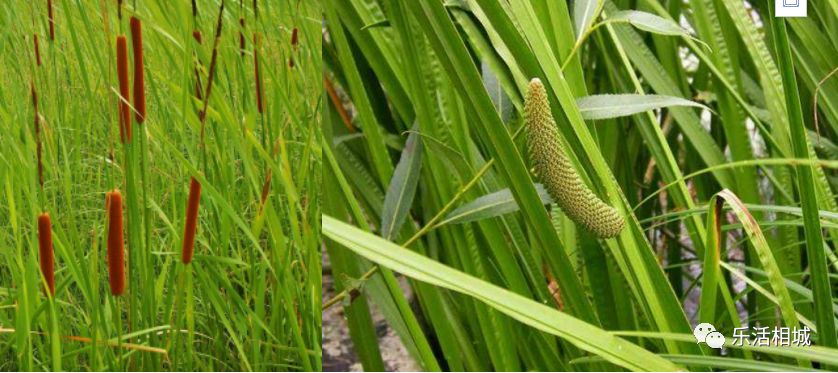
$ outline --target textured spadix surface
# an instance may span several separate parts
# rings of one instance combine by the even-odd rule
[[[554,119],[552,115],[544,86],[537,77],[530,82],[525,102],[525,118],[528,134],[528,142],[529,152],[537,173],[546,189],[563,211],[575,222],[600,237],[609,238],[618,235],[626,223],[617,210],[606,204],[595,195],[582,180],[562,148]]]

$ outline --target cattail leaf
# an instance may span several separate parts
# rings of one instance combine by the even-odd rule
[[[392,240],[394,232],[398,231],[407,216],[418,185],[422,156],[422,138],[417,134],[418,125],[414,125],[413,131],[408,137],[405,147],[385,195],[381,221],[381,236]]]
[[[502,86],[498,78],[491,69],[486,62],[481,64],[482,75],[484,86],[490,97],[502,120],[506,122],[510,119],[513,107],[512,102],[504,91]]]
[[[709,109],[705,106],[696,102],[673,96],[655,95],[627,94],[605,94],[587,96],[577,99],[577,104],[584,119],[588,120],[592,120],[616,118],[631,115],[665,107],[678,106],[688,106]]]
[[[482,220],[515,212],[520,209],[514,198],[510,190],[507,188],[502,190],[479,197],[472,201],[465,204],[450,212],[437,226],[441,226],[447,224],[459,224]],[[545,205],[554,202],[543,185],[536,183],[535,186],[541,200]]]
[[[386,19],[376,21],[368,24],[362,27],[361,30],[364,31],[375,28],[384,27],[390,27],[390,21]]]
[[[798,325],[798,318],[793,306],[792,299],[786,286],[781,272],[774,256],[774,252],[769,246],[767,240],[758,223],[742,201],[730,190],[725,189],[713,196],[709,205],[708,223],[712,222],[715,224],[708,224],[707,242],[714,245],[707,248],[719,251],[723,242],[721,234],[721,227],[719,213],[725,201],[741,224],[746,236],[753,246],[760,264],[761,264],[778,304],[782,316],[786,325]],[[708,297],[702,297],[702,305],[714,306],[713,300]],[[719,269],[715,268],[710,270],[714,278],[714,282]],[[711,294],[715,294],[716,282],[713,283]],[[714,264],[718,263],[718,258],[715,263],[705,261],[705,264],[710,263]],[[709,312],[705,309],[702,313]]]
[[[576,35],[577,40],[581,39],[583,35],[597,17],[597,12],[600,8],[601,0],[575,0],[573,6],[573,19],[575,27]]]
[[[675,22],[663,18],[650,13],[633,10],[624,10],[615,13],[608,18],[608,22],[627,22],[641,30],[663,35],[671,35],[673,36],[688,35],[688,32]]]

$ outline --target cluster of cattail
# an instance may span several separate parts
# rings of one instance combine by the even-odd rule
[[[111,292],[115,297],[123,294],[125,289],[124,239],[123,230],[124,226],[123,221],[123,205],[122,196],[119,190],[114,190],[106,194],[106,206],[108,221],[107,256],[108,260],[109,280]]]
[[[126,287],[123,206],[122,193],[116,189],[106,193],[105,208],[108,220],[107,247],[108,275],[111,293],[115,296],[123,295]],[[126,35],[120,35],[116,37],[117,69],[120,96],[119,107],[119,121],[120,137],[123,143],[131,141],[131,89],[129,79],[128,46]],[[134,73],[133,78],[133,91],[135,118],[138,123],[143,123],[146,117],[142,28],[140,20],[131,16],[130,25],[132,40]],[[45,212],[37,216],[40,269],[50,296],[55,294],[54,260],[51,217]],[[201,192],[201,184],[192,177],[188,197],[182,254],[182,261],[186,264],[191,263],[193,257]],[[41,132],[38,108],[38,97],[33,80],[31,88],[38,158],[38,170],[40,183],[43,187]],[[216,44],[214,49],[211,72],[214,68],[221,27],[221,14],[216,32]],[[37,65],[41,64],[40,52],[37,35],[34,35],[34,46]],[[54,39],[54,31],[52,9],[52,1],[49,0],[50,37]],[[201,44],[201,34],[197,30],[192,34],[197,42]],[[206,96],[210,94],[211,84],[207,85]],[[197,91],[201,95],[199,81]],[[120,14],[122,1],[120,0]]]
[[[589,189],[575,169],[571,161],[562,148],[557,128],[551,112],[545,88],[539,78],[534,78],[530,83],[525,102],[525,121],[529,136],[528,141],[529,151],[537,172],[546,189],[560,207],[571,219],[599,237],[610,238],[618,235],[625,225],[625,221],[618,211],[601,200]]]
[[[39,262],[42,275],[46,283],[46,290],[49,292],[50,296],[54,296],[55,292],[54,267],[53,240],[52,242],[51,220],[49,214],[45,212],[38,216],[38,229],[39,251]]]
[[[106,193],[105,205],[108,221],[107,248],[108,276],[110,288],[112,295],[117,296],[124,294],[126,285],[125,278],[125,258],[124,235],[123,204],[122,194],[118,189]],[[54,260],[51,221],[49,214],[45,212],[38,216],[39,263],[41,272],[46,284],[46,289],[50,295],[55,295]],[[182,263],[187,264],[191,263],[193,257],[201,190],[201,184],[193,177],[191,181],[186,211],[186,220],[182,253]]]
[[[123,35],[119,35],[116,40],[117,60],[117,73],[119,84],[120,99],[119,104],[119,120],[120,138],[123,143],[130,142],[132,138],[131,105],[128,56],[127,38]],[[138,123],[142,124],[146,117],[146,109],[144,75],[142,29],[140,20],[135,17],[131,17],[130,22],[132,41],[132,46],[134,53],[133,95],[134,99],[133,104],[136,113],[135,117]]]

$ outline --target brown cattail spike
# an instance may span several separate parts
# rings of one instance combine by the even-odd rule
[[[38,104],[38,99],[36,89],[35,91],[34,81],[30,81],[30,84],[32,99],[34,109],[37,116]]]
[[[131,118],[130,107],[128,103],[130,102],[130,92],[128,72],[128,59],[127,40],[124,35],[117,36],[117,70],[120,92],[119,110],[120,126],[120,135],[122,143],[130,142],[132,137]]]
[[[272,173],[272,169],[268,169],[266,173],[266,178],[263,187],[260,199],[260,213],[266,202],[270,192],[271,186]]]
[[[132,44],[134,60],[134,72],[133,89],[135,117],[138,123],[143,123],[146,116],[146,105],[145,94],[144,73],[143,50],[142,28],[141,21],[135,17],[131,17],[130,22],[132,40]]]
[[[51,220],[48,213],[42,213],[38,218],[39,257],[40,266],[41,272],[44,278],[50,295],[54,295],[55,291],[53,246],[51,228]]]
[[[246,44],[244,33],[245,25],[245,19],[241,16],[239,22],[241,28],[239,32],[239,44],[240,52],[241,56],[244,56],[245,52]]]
[[[42,65],[40,53],[39,42],[38,36],[37,34],[33,34],[34,46],[34,51],[36,59],[37,66],[41,66]]]
[[[47,0],[48,15],[49,25],[50,40],[54,41],[55,37],[54,23],[53,2],[52,0]]]
[[[296,52],[298,44],[298,28],[293,28],[292,32],[291,41],[292,50],[292,54],[289,58],[289,60],[288,64],[289,68],[294,68],[295,65],[294,52]]]
[[[258,34],[254,34],[254,61],[255,83],[256,94],[257,108],[259,113],[262,114],[264,111],[262,91],[260,75],[259,56],[259,48],[260,42]]]
[[[115,297],[123,294],[125,289],[124,245],[123,232],[123,208],[122,195],[117,189],[108,194],[107,202],[108,208],[109,229],[108,236],[108,248],[107,252],[108,258],[109,279],[111,292]]]
[[[194,250],[198,213],[201,191],[201,184],[193,177],[190,184],[190,190],[188,198],[187,207],[186,222],[185,226],[182,253],[182,261],[184,264],[188,264],[192,261]]]

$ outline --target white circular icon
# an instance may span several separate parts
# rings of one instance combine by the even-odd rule
[[[724,345],[725,341],[725,336],[720,333],[715,331],[706,335],[705,341],[709,347],[716,349],[720,349]]]
[[[694,331],[694,335],[696,339],[697,343],[701,343],[705,342],[707,335],[711,333],[716,331],[715,327],[709,323],[700,323],[695,327]]]

